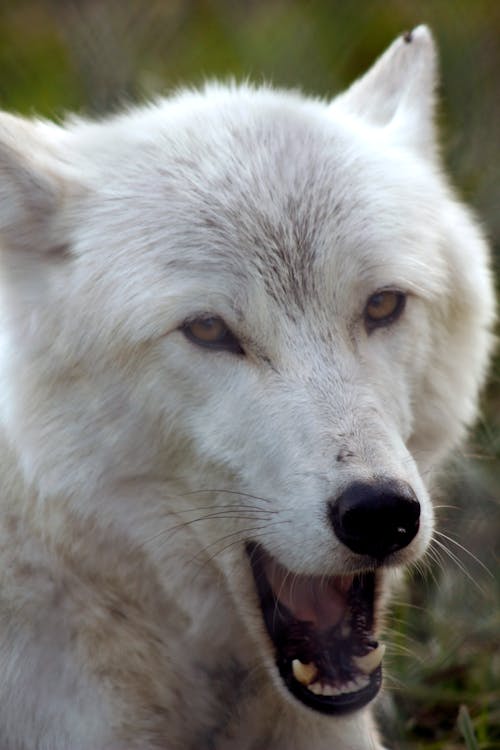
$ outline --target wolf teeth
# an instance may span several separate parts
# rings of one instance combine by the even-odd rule
[[[355,665],[363,674],[368,675],[372,674],[382,661],[386,647],[384,644],[379,644],[376,648],[372,650],[365,655],[360,657],[353,657],[353,662]]]
[[[308,686],[316,677],[318,673],[318,670],[316,666],[313,662],[305,664],[296,659],[292,661],[292,669],[295,679],[303,685]]]
[[[306,688],[316,695],[321,695],[331,697],[359,691],[368,685],[370,681],[367,676],[360,676],[355,680],[351,681],[340,686],[334,686],[327,684],[323,684],[318,681],[308,685]]]
[[[316,682],[307,686],[308,690],[317,695],[323,694],[323,687],[324,687],[320,682]]]

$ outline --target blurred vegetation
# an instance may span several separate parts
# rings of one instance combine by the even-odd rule
[[[69,110],[95,114],[112,111],[126,101],[138,100],[212,77],[243,77],[331,96],[361,73],[397,34],[422,22],[430,24],[440,45],[442,76],[441,120],[444,157],[464,198],[475,207],[490,234],[497,264],[500,251],[500,2],[496,0],[150,0],[0,0],[0,107],[18,112],[60,118]],[[388,688],[380,706],[387,743],[395,749],[500,750],[500,489],[499,366],[497,362],[484,403],[484,415],[468,455],[460,456],[451,470],[446,493],[438,500],[441,532],[424,574],[413,576],[409,601],[396,603],[390,623],[392,650],[389,660]]]

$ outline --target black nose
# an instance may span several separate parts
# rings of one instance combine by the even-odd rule
[[[380,559],[408,545],[416,535],[419,529],[420,505],[411,487],[403,482],[386,480],[372,483],[353,483],[336,499],[330,501],[330,519],[338,539],[356,553],[367,555]]]

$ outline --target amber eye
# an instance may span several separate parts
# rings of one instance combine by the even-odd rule
[[[405,294],[401,292],[392,290],[382,290],[372,295],[368,300],[365,308],[364,317],[367,330],[370,331],[378,327],[388,326],[397,320],[403,312],[405,306],[406,298]]]
[[[185,322],[181,329],[188,340],[202,347],[220,350],[225,350],[240,354],[244,353],[240,343],[221,318],[207,315]]]

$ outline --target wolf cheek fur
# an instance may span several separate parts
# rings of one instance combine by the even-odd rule
[[[432,535],[431,479],[474,419],[492,342],[493,296],[486,243],[471,215],[454,197],[441,170],[434,129],[435,49],[428,29],[420,27],[394,43],[367,74],[330,104],[267,88],[209,86],[97,123],[71,119],[65,126],[2,115],[0,121],[0,240],[1,268],[0,745],[3,750],[201,750],[370,749],[379,745],[367,706],[380,688],[383,647],[377,641],[382,606],[389,593],[392,571],[422,556]]]

